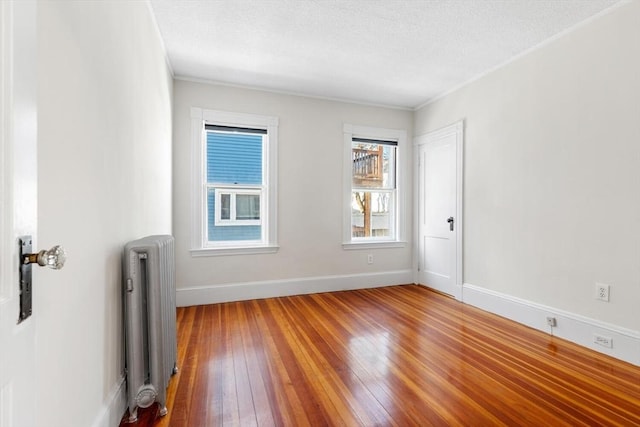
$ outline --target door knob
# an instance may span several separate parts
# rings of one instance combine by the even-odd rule
[[[41,266],[46,266],[57,270],[63,267],[66,260],[66,252],[61,246],[57,245],[48,250],[43,250],[37,253],[23,254],[23,264],[37,264]]]

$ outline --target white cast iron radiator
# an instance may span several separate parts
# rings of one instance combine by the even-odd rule
[[[123,267],[124,279],[124,293],[125,337],[128,405],[130,422],[136,421],[138,407],[145,408],[157,402],[160,406],[162,415],[167,414],[166,401],[166,390],[171,376],[177,372],[176,309],[174,239],[171,235],[158,235],[144,238],[130,242],[125,246]]]

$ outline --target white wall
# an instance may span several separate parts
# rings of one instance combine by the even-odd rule
[[[252,297],[333,289],[357,286],[364,281],[372,285],[381,284],[386,280],[411,280],[411,211],[406,216],[409,243],[403,248],[346,251],[342,249],[343,123],[407,130],[411,139],[412,112],[338,102],[177,80],[174,84],[174,231],[176,242],[178,304],[191,304]],[[195,258],[190,255],[191,170],[190,165],[190,107],[257,114],[279,117],[278,242],[281,249],[275,254],[222,256]],[[407,194],[411,194],[411,165],[406,155],[403,167],[408,171]],[[367,265],[366,257],[368,253],[374,254],[374,265]],[[237,287],[241,282],[252,286]],[[403,272],[399,275],[388,275],[392,272]]]
[[[123,245],[130,240],[154,233],[171,233],[171,113],[172,79],[165,62],[164,51],[146,2],[38,2],[39,62],[38,78],[39,188],[38,207],[39,249],[61,243],[68,252],[68,261],[61,271],[38,269],[34,273],[34,315],[37,320],[37,383],[33,406],[40,426],[116,426],[122,414],[123,339],[121,317],[121,257]]]
[[[503,67],[420,109],[415,116],[415,135],[420,135],[461,119],[465,119],[464,281],[479,290],[542,306],[618,327],[638,339],[640,327],[640,138],[640,2],[632,2],[590,22]],[[595,300],[594,282],[611,283],[611,301],[607,303]],[[640,346],[636,346],[635,361],[640,360]]]

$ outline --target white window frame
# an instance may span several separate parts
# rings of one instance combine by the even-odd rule
[[[405,193],[407,169],[404,158],[408,155],[407,146],[407,134],[406,130],[389,129],[349,124],[344,124],[343,131],[344,136],[343,151],[343,249],[347,250],[362,249],[406,247],[405,227],[407,214]],[[395,232],[393,236],[387,237],[376,236],[352,238],[352,213],[351,209],[352,203],[352,146],[354,137],[383,141],[388,140],[397,141],[396,158],[396,184],[394,209],[391,215],[392,227]],[[387,192],[387,189],[378,189],[370,188],[370,192]]]
[[[210,184],[207,187],[215,190],[215,201],[214,224],[217,226],[254,226],[261,225],[263,216],[262,207],[263,192],[261,187],[253,188],[236,188],[222,187]],[[257,195],[260,199],[260,218],[256,220],[237,220],[237,211],[236,196],[239,195]],[[224,194],[230,196],[230,219],[222,219],[221,214],[221,196]]]
[[[192,193],[191,198],[191,255],[195,257],[209,256],[275,253],[279,248],[277,241],[277,162],[278,128],[279,121],[278,117],[229,112],[192,107],[191,112]],[[258,241],[235,241],[213,242],[208,241],[207,218],[207,189],[218,186],[206,182],[206,124],[246,128],[267,129],[265,148],[263,152],[263,182],[261,200],[261,213],[262,239]],[[230,189],[231,187],[223,185],[220,187]],[[237,192],[242,189],[232,189]],[[239,222],[248,225],[246,221]]]

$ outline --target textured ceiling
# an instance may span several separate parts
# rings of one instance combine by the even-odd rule
[[[451,90],[506,62],[510,59],[615,4],[617,0],[347,0],[252,0],[213,0],[209,1],[151,0],[152,5],[175,76],[305,95],[406,108],[414,108]]]

